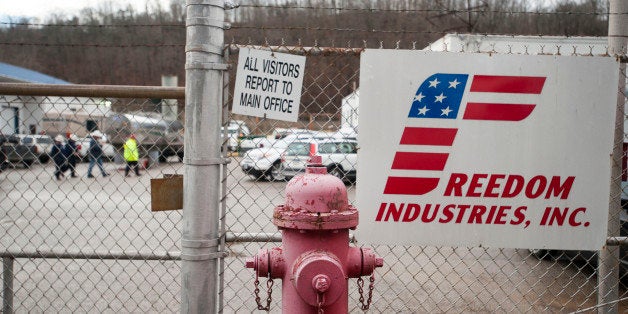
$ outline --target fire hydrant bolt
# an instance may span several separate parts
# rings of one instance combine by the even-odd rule
[[[375,262],[375,267],[383,267],[384,263],[384,261],[382,257],[376,257]]]
[[[331,281],[329,277],[323,274],[318,274],[320,275],[317,275],[313,278],[312,285],[317,292],[319,293],[323,293],[327,291],[330,287]]]
[[[246,261],[246,268],[251,268],[256,269],[256,267],[255,258],[247,258]]]

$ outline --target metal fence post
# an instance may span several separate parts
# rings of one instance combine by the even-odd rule
[[[14,274],[13,269],[14,259],[11,257],[3,257],[3,309],[2,313],[8,314],[13,313],[13,278]]]
[[[620,68],[620,78],[618,84],[614,144],[612,163],[611,193],[609,203],[608,228],[608,236],[619,236],[620,228],[618,216],[621,210],[621,182],[622,170],[621,163],[623,152],[624,125],[625,81],[625,64],[621,63]],[[615,301],[619,298],[618,286],[619,280],[619,246],[606,246],[600,251],[598,267],[598,295],[599,313],[617,313],[619,304]],[[610,0],[608,39],[609,54],[614,55],[625,55],[626,47],[628,32],[628,2],[624,0]]]
[[[222,71],[227,68],[222,59],[224,43],[224,0],[187,0],[186,47],[185,149],[184,194],[183,225],[182,230],[181,313],[215,313],[217,297],[217,272],[220,188],[220,172],[222,161],[220,147],[220,133],[222,102]]]

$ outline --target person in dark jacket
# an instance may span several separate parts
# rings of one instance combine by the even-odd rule
[[[4,151],[4,147],[3,147],[5,142],[8,142],[7,136],[3,135],[0,131],[0,172],[1,172],[6,168],[8,163],[6,155]]]
[[[88,152],[90,160],[90,165],[89,163],[87,178],[94,178],[92,171],[93,167],[97,164],[101,172],[103,177],[109,176],[104,170],[102,158],[103,154],[102,146],[100,141],[104,134],[97,130],[91,133],[90,146]]]
[[[54,175],[56,180],[60,180],[64,176],[63,174],[67,169],[67,159],[64,153],[63,140],[63,135],[57,135],[54,139],[54,143],[50,153],[55,165],[55,171]]]
[[[72,179],[77,177],[76,172],[76,165],[79,159],[79,152],[80,146],[77,144],[78,138],[75,134],[70,134],[68,137],[68,141],[64,148],[64,155],[66,156],[68,164],[68,169],[70,170]]]

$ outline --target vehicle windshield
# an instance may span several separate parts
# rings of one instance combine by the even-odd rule
[[[305,156],[309,155],[309,150],[310,146],[309,143],[294,143],[289,145],[286,151],[286,155],[289,156]]]
[[[324,143],[320,144],[318,149],[319,153],[324,154],[353,154],[357,153],[357,148],[355,143],[347,142],[332,142],[330,143]]]
[[[47,137],[41,137],[43,138],[38,138],[37,141],[39,143],[46,144],[50,144],[52,143],[52,139]]]
[[[27,144],[33,144],[33,138],[29,137],[26,137],[22,139],[22,143]]]

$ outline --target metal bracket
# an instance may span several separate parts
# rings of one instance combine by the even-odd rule
[[[204,62],[191,62],[185,64],[185,70],[192,69],[214,70],[216,70],[225,71],[229,69],[230,65],[226,63]]]
[[[198,52],[211,53],[219,55],[222,55],[223,51],[223,48],[219,46],[205,44],[205,45],[200,44],[198,45],[186,45],[185,48],[185,52]]]
[[[181,242],[182,247],[189,248],[205,248],[216,247],[218,246],[220,242],[220,238],[214,238],[216,239],[202,240],[190,240],[182,239]]]
[[[617,237],[607,237],[606,241],[606,245],[613,246],[623,246],[628,245],[628,237],[623,236],[619,236]]]
[[[208,260],[214,259],[223,258],[228,256],[228,252],[213,252],[215,253],[201,254],[181,254],[181,260],[195,261]]]
[[[189,165],[207,166],[210,165],[225,165],[230,163],[232,159],[224,158],[215,158],[201,159],[197,159],[185,158],[184,160],[184,164]]]
[[[223,29],[225,26],[225,21],[223,20],[214,19],[205,17],[191,17],[186,19],[186,26],[211,26]]]
[[[222,8],[223,6],[224,1],[220,0],[187,0],[186,3],[186,5],[206,5],[218,7]]]
[[[212,239],[192,240],[186,239],[182,239],[181,244],[183,248],[211,248],[216,247],[220,244],[221,238],[216,238]],[[216,252],[201,254],[187,254],[181,253],[181,260],[189,260],[194,261],[207,260],[221,258],[228,256],[228,252]]]

